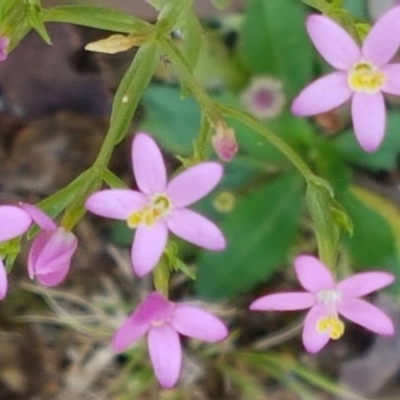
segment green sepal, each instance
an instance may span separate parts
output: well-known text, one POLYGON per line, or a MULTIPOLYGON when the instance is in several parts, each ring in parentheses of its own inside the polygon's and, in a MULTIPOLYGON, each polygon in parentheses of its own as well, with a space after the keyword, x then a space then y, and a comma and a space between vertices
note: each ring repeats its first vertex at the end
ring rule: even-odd
POLYGON ((28 18, 31 26, 47 44, 51 45, 51 40, 50 36, 47 31, 42 19, 41 10, 38 6, 34 5, 30 5, 28 14, 28 18))
POLYGON ((320 260, 330 268, 334 268, 336 263, 336 258, 338 253, 341 231, 344 231, 351 235, 353 231, 352 222, 343 208, 335 199, 332 192, 322 179, 308 181, 306 196, 306 201, 311 218, 313 222, 318 245, 320 260))
POLYGON ((153 280, 156 291, 160 293, 168 299, 168 294, 170 274, 170 270, 169 261, 167 257, 163 255, 160 260, 153 272, 153 280))

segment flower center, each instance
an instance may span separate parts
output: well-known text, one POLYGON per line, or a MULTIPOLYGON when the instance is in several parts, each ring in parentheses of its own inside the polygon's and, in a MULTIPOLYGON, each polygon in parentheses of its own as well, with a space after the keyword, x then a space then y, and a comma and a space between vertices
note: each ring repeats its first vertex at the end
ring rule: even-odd
POLYGON ((336 305, 341 299, 341 293, 336 290, 332 289, 330 290, 323 290, 317 293, 316 297, 317 297, 318 302, 330 307, 335 310, 336 310, 336 305))
POLYGON ((133 229, 140 225, 144 225, 148 227, 153 226, 156 222, 158 220, 169 214, 172 208, 172 203, 170 199, 164 194, 158 194, 153 197, 148 204, 147 204, 140 210, 135 212, 130 215, 127 221, 128 226, 133 229))
POLYGON ((336 340, 340 338, 344 333, 344 324, 338 317, 334 316, 327 316, 329 317, 324 317, 318 320, 316 328, 318 333, 324 333, 328 332, 331 339, 336 340))
POLYGON ((359 92, 371 94, 375 93, 381 89, 384 84, 386 80, 386 75, 377 68, 370 63, 365 61, 361 61, 354 66, 350 71, 348 75, 348 84, 354 91, 359 92))
POLYGON ((316 327, 318 333, 326 333, 328 332, 331 339, 339 339, 343 334, 345 329, 342 321, 338 317, 337 306, 336 308, 337 303, 341 301, 341 293, 336 290, 332 289, 330 290, 325 290, 321 291, 316 294, 317 300, 318 302, 323 304, 327 307, 329 311, 327 312, 328 316, 320 318, 317 322, 316 327))

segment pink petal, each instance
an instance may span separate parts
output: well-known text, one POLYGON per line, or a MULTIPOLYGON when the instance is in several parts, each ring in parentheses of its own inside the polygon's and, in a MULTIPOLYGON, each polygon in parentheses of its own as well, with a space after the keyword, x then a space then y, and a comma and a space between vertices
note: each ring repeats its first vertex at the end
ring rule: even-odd
POLYGON ((7 47, 9 43, 9 39, 6 37, 0 37, 0 61, 4 61, 7 57, 7 47))
POLYGON ((141 277, 147 274, 156 266, 160 259, 167 242, 168 236, 168 230, 166 224, 161 221, 151 227, 139 226, 136 231, 133 243, 131 254, 132 265, 135 272, 139 277, 141 277))
POLYGON ((165 299, 159 292, 151 292, 145 299, 128 318, 115 334, 113 341, 113 349, 118 352, 122 351, 141 338, 149 329, 152 323, 156 322, 159 326, 164 320, 169 320, 173 317, 175 306, 166 299, 165 299))
POLYGON ((302 337, 304 346, 308 352, 313 354, 319 352, 329 341, 330 337, 329 332, 325 333, 319 333, 317 330, 317 324, 320 319, 328 316, 327 311, 325 307, 321 305, 318 305, 311 308, 307 315, 305 319, 302 337))
POLYGON ((39 283, 45 286, 51 287, 59 285, 66 277, 69 271, 70 265, 71 264, 65 264, 62 268, 50 273, 42 274, 37 274, 36 277, 39 283))
POLYGON ((36 262, 38 258, 44 247, 48 241, 53 232, 49 231, 45 231, 39 233, 35 238, 29 251, 28 262, 28 272, 29 278, 33 279, 35 276, 35 268, 36 262))
POLYGON ((20 205, 22 209, 28 213, 33 220, 41 229, 48 230, 53 230, 57 228, 56 224, 55 224, 51 218, 40 209, 36 206, 25 203, 21 203, 20 205))
POLYGON ((171 180, 167 188, 167 194, 172 200, 175 207, 184 207, 193 203, 206 196, 210 191, 214 189, 221 179, 223 174, 223 169, 221 165, 215 162, 205 162, 192 167, 186 170, 171 180))
POLYGON ((280 293, 268 295, 259 298, 254 301, 250 306, 250 310, 260 310, 267 311, 271 310, 282 311, 299 310, 306 309, 312 307, 315 303, 315 297, 313 294, 305 292, 288 292, 284 293, 280 293))
POLYGON ((51 232, 43 232, 38 237, 38 244, 34 246, 36 241, 33 243, 31 253, 29 257, 28 264, 29 271, 33 270, 35 274, 46 274, 55 272, 61 270, 65 271, 69 269, 72 257, 77 247, 78 241, 76 237, 73 233, 65 231, 63 228, 59 228, 51 232))
POLYGON ((341 72, 335 72, 322 77, 316 80, 303 89, 297 97, 293 101, 291 110, 294 115, 301 116, 309 116, 323 113, 339 106, 348 100, 352 96, 352 91, 348 85, 346 73, 341 72))
POLYGON ((353 38, 339 25, 330 19, 322 15, 310 15, 307 20, 307 30, 314 45, 323 58, 334 67, 341 70, 347 70, 355 63, 361 59, 361 52, 353 38))
POLYGON ((146 298, 139 306, 136 310, 134 314, 134 318, 139 322, 148 321, 149 323, 154 322, 158 323, 161 321, 170 320, 173 318, 175 307, 176 306, 159 293, 155 291, 149 294, 146 298))
POLYGON ((400 95, 400 64, 389 64, 382 67, 382 71, 385 75, 386 77, 386 81, 384 85, 381 90, 384 92, 389 94, 400 95))
POLYGON ((394 277, 392 274, 384 272, 365 272, 363 273, 359 273, 341 281, 341 282, 337 284, 337 290, 341 292, 342 296, 347 298, 351 298, 363 296, 371 293, 389 285, 394 281, 394 277))
POLYGON ((85 207, 93 213, 104 217, 122 220, 126 220, 134 212, 139 210, 146 204, 148 200, 146 196, 139 192, 126 189, 110 189, 100 191, 93 194, 86 200, 85 207))
POLYGON ((303 288, 310 292, 315 293, 322 290, 326 290, 333 289, 335 285, 332 275, 328 268, 315 257, 310 255, 301 255, 296 258, 294 264, 295 270, 299 281, 303 288))
POLYGON ((357 139, 360 145, 365 151, 370 152, 376 151, 382 142, 384 137, 386 121, 386 116, 384 100, 383 96, 381 92, 374 93, 376 94, 355 93, 352 100, 352 115, 354 131, 357 139))
POLYGON ((149 331, 148 340, 149 353, 156 377, 163 388, 172 388, 178 380, 181 368, 182 356, 181 344, 177 332, 168 324, 164 324, 158 327, 152 326, 149 331))
POLYGON ((224 236, 218 227, 213 223, 201 215, 188 209, 174 209, 171 215, 169 216, 167 221, 169 229, 177 236, 187 241, 196 245, 211 250, 220 251, 226 248, 226 242, 224 236))
POLYGON ((395 7, 384 14, 373 26, 363 43, 362 50, 363 58, 374 63, 376 66, 380 66, 390 61, 395 55, 400 44, 400 7, 395 7))
POLYGON ((376 333, 384 335, 392 335, 394 332, 394 327, 392 321, 379 309, 373 305, 363 300, 353 298, 351 299, 346 299, 338 304, 338 312, 346 318, 363 327, 376 333))
POLYGON ((0 257, 0 300, 3 300, 5 297, 7 293, 8 287, 8 279, 6 270, 3 262, 0 257))
POLYGON ((6 241, 12 239, 25 233, 28 229, 32 221, 28 213, 20 208, 15 206, 4 205, 0 207, 0 241, 6 241))
POLYGON ((135 135, 132 145, 132 162, 135 179, 140 191, 148 195, 151 195, 164 192, 166 188, 166 170, 163 158, 160 150, 155 141, 148 135, 143 133, 139 133, 135 135))
POLYGON ((136 312, 129 316, 126 320, 120 327, 116 332, 113 337, 112 346, 115 352, 119 352, 123 351, 131 345, 138 341, 148 330, 150 326, 149 321, 138 318, 137 319, 136 312))
POLYGON ((199 308, 177 303, 171 323, 175 330, 184 335, 209 342, 216 342, 225 339, 228 334, 228 331, 225 325, 215 316, 199 308))

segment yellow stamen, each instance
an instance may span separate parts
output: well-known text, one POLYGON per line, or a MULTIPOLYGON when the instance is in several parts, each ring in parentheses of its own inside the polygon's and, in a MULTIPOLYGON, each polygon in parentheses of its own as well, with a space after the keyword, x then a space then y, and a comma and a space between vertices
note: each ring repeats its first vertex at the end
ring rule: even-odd
POLYGON ((167 196, 163 195, 157 195, 145 206, 140 210, 133 213, 128 217, 127 221, 127 225, 132 229, 137 228, 141 223, 149 227, 155 224, 157 220, 167 214, 171 209, 171 202, 167 196))
POLYGON ((127 221, 128 226, 133 229, 134 228, 136 228, 142 221, 143 216, 141 210, 130 215, 127 221))
POLYGON ((334 316, 328 316, 330 317, 325 317, 318 320, 316 328, 319 333, 325 333, 329 330, 329 335, 331 339, 336 340, 340 338, 344 333, 345 328, 344 327, 344 323, 338 318, 334 316))
POLYGON ((348 84, 354 91, 358 92, 362 92, 371 94, 379 91, 384 84, 386 80, 386 78, 384 74, 369 63, 365 62, 361 62, 355 65, 348 75, 348 84))
POLYGON ((151 226, 155 223, 156 217, 155 219, 154 211, 153 209, 149 207, 145 207, 142 212, 143 216, 143 221, 146 226, 151 226))

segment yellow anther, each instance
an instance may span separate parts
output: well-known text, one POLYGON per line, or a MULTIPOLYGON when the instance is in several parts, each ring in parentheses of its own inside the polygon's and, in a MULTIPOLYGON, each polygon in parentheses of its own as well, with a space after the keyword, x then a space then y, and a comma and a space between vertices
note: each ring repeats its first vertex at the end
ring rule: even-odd
POLYGON ((149 207, 147 207, 142 210, 143 215, 143 221, 146 226, 152 226, 155 222, 156 219, 154 213, 154 209, 153 209, 149 207))
POLYGON ((167 196, 163 195, 158 195, 149 203, 140 210, 133 213, 128 217, 127 221, 127 225, 132 229, 137 228, 141 223, 149 227, 155 224, 155 222, 169 212, 171 208, 171 202, 167 196))
POLYGON ((142 221, 143 215, 141 211, 139 211, 130 215, 127 221, 128 226, 133 229, 134 228, 136 228, 142 221))
POLYGON ((334 316, 328 316, 330 317, 325 317, 320 319, 317 323, 316 327, 318 332, 321 333, 325 333, 329 330, 329 335, 331 339, 336 340, 340 338, 344 333, 345 328, 344 327, 344 323, 338 318, 334 316))
POLYGON ((381 89, 385 82, 386 78, 384 74, 370 64, 365 62, 363 62, 356 65, 350 72, 348 76, 348 84, 354 91, 359 92, 369 93, 371 94, 376 92, 381 89))

